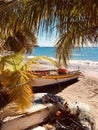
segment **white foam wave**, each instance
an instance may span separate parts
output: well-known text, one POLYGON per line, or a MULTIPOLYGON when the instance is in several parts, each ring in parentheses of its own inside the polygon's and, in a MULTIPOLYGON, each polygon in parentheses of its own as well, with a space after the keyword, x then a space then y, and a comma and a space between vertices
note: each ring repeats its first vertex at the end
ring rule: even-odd
MULTIPOLYGON (((84 60, 69 60, 68 65, 67 69, 68 68, 70 70, 79 70, 84 72, 84 71, 88 73, 88 72, 91 73, 89 72, 97 73, 98 75, 98 62, 97 61, 95 62, 96 61, 84 60)), ((48 63, 46 63, 48 64, 44 63, 44 60, 42 66, 44 68, 46 68, 46 65, 49 69, 50 67, 53 68, 51 67, 55 68, 53 66, 48 63)), ((34 56, 28 56, 28 58, 32 58, 34 56)), ((51 58, 55 60, 57 60, 55 58, 51 57, 49 58, 51 58)))
POLYGON ((83 72, 88 75, 97 77, 98 79, 98 62, 95 62, 87 60, 83 61, 84 60, 70 60, 68 65, 68 69, 73 70, 79 70, 83 72))
POLYGON ((73 56, 82 56, 84 55, 78 54, 73 54, 73 56))
POLYGON ((69 63, 73 64, 84 65, 94 66, 92 67, 97 66, 98 68, 98 62, 97 61, 95 62, 96 61, 84 60, 70 60, 69 63))

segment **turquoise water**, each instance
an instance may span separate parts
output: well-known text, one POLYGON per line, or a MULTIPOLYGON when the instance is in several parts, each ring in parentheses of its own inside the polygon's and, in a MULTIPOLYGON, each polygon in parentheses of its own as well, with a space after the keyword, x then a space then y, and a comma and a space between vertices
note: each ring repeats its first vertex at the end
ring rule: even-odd
MULTIPOLYGON (((75 49, 71 59, 74 60, 87 60, 94 61, 98 61, 98 47, 83 47, 85 48, 81 48, 80 50, 75 49)), ((57 57, 55 56, 56 48, 54 47, 35 47, 32 54, 29 55, 32 56, 38 56, 43 55, 51 57, 55 57, 53 58, 57 57)))

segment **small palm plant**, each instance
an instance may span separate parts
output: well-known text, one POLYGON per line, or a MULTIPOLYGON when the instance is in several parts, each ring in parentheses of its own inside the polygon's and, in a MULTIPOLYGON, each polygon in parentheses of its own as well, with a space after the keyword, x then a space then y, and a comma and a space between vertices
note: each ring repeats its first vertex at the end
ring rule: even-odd
POLYGON ((30 59, 26 61, 26 54, 25 56, 24 51, 20 51, 20 52, 13 54, 5 56, 2 56, 0 62, 0 82, 1 84, 0 89, 0 93, 3 92, 4 92, 7 97, 4 105, 9 102, 11 102, 13 101, 17 103, 19 109, 21 110, 25 110, 25 109, 30 107, 32 104, 34 98, 33 97, 34 95, 32 91, 33 83, 34 78, 38 78, 38 76, 34 75, 33 76, 32 70, 33 72, 33 68, 31 68, 31 65, 34 64, 41 64, 37 61, 42 59, 46 60, 50 62, 56 66, 58 66, 57 62, 54 60, 50 58, 45 56, 41 56, 30 58, 30 59))

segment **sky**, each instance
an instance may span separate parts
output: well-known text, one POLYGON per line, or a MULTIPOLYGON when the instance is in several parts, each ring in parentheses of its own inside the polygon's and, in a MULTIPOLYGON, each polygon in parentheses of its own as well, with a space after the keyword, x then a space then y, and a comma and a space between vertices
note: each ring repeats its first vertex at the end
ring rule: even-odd
MULTIPOLYGON (((49 33, 47 36, 45 31, 44 31, 40 33, 39 34, 37 38, 37 45, 39 45, 41 47, 48 47, 55 46, 56 43, 58 39, 57 40, 56 30, 53 30, 53 32, 50 36, 49 33)), ((96 44, 94 45, 89 42, 88 43, 88 47, 98 47, 98 44, 96 44)), ((86 47, 85 44, 84 47, 86 47)))
POLYGON ((47 38, 43 36, 42 37, 38 37, 38 38, 37 42, 40 47, 44 46, 48 47, 49 45, 49 47, 54 46, 56 42, 56 38, 55 37, 47 38))
POLYGON ((57 33, 55 28, 51 31, 53 32, 48 32, 47 34, 45 30, 39 30, 39 33, 37 37, 37 44, 40 46, 47 46, 45 47, 50 46, 55 46, 55 44, 57 41, 57 34, 55 33, 57 33))
MULTIPOLYGON (((37 42, 40 47, 51 47, 55 46, 55 45, 57 41, 57 37, 55 36, 48 37, 44 36, 38 36, 37 42)), ((98 44, 94 45, 89 42, 88 43, 88 47, 98 47, 98 44)), ((86 47, 85 44, 84 47, 86 47)))

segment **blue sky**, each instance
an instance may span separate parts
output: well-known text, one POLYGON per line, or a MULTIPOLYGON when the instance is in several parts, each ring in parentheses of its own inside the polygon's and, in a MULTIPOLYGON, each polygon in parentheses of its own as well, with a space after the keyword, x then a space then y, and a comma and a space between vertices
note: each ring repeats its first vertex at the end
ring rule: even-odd
POLYGON ((40 28, 38 36, 37 39, 38 37, 37 42, 40 47, 41 46, 54 46, 57 41, 57 36, 56 32, 57 34, 56 28, 53 28, 53 30, 46 33, 46 31, 41 29, 40 28))
MULTIPOLYGON (((52 32, 52 34, 46 34, 46 32, 44 31, 41 32, 41 30, 37 38, 37 43, 40 47, 44 46, 45 47, 55 46, 56 43, 58 39, 57 40, 56 30, 55 28, 52 32)), ((88 41, 88 46, 91 47, 98 47, 98 43, 94 45, 93 45, 89 42, 88 41)), ((85 48, 85 45, 84 46, 85 48)))

